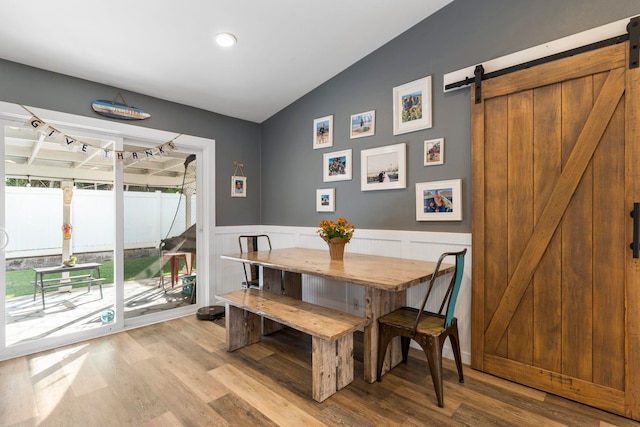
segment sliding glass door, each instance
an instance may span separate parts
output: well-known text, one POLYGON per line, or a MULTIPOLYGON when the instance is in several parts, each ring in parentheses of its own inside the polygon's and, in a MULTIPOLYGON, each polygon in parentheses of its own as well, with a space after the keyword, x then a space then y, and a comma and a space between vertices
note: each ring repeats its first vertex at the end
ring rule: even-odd
POLYGON ((173 140, 146 140, 70 127, 56 126, 56 138, 51 137, 52 125, 37 129, 27 123, 0 119, 3 164, 0 168, 5 178, 0 203, 3 210, 0 219, 1 289, 5 295, 2 311, 4 323, 0 337, 0 359, 9 354, 24 354, 146 323, 195 312, 198 301, 197 225, 199 208, 197 186, 199 157, 202 153, 197 144, 177 146, 173 140))

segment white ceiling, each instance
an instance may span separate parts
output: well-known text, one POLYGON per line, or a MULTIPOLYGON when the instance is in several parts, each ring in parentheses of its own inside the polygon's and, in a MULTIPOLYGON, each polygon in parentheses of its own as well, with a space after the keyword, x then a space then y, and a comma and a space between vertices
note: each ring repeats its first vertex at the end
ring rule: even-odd
POLYGON ((363 1, 347 0, 121 0, 99 1, 75 0, 0 0, 3 19, 0 28, 0 58, 93 81, 238 118, 260 123, 444 6, 454 0, 367 0, 363 1), (232 49, 219 48, 213 41, 215 34, 225 31, 235 33, 239 43, 232 49))

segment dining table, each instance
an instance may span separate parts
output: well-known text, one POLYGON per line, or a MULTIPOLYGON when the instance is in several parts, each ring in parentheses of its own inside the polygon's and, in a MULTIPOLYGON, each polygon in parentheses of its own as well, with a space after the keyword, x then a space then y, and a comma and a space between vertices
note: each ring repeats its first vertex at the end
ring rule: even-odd
MULTIPOLYGON (((430 280, 436 267, 436 262, 421 260, 346 252, 342 260, 334 260, 330 258, 328 250, 297 247, 286 248, 222 255, 222 259, 262 266, 262 289, 302 300, 302 275, 311 275, 343 283, 349 283, 364 287, 364 316, 372 321, 364 327, 363 360, 365 381, 372 383, 377 380, 378 336, 378 318, 406 304, 407 290, 411 287, 430 280)), ((400 339, 396 337, 388 348, 382 373, 386 372, 402 360, 400 339)), ((454 264, 442 264, 437 274, 443 275, 454 272, 454 264)), ((265 322, 263 329, 264 335, 277 330, 278 326, 265 322)))

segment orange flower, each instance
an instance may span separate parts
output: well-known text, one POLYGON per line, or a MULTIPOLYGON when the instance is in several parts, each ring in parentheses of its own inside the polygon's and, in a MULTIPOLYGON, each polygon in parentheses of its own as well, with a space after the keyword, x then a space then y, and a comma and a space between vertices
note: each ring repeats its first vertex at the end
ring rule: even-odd
POLYGON ((338 217, 335 222, 333 221, 324 219, 320 221, 319 228, 317 231, 321 238, 327 241, 334 238, 339 238, 343 239, 347 242, 349 242, 355 230, 355 226, 347 221, 347 219, 343 217, 338 217))

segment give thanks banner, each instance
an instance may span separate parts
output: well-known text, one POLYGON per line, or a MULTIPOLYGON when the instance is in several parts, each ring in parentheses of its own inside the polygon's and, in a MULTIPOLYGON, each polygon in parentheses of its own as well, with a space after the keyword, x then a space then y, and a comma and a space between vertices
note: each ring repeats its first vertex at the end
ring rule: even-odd
POLYGON ((152 148, 148 148, 138 151, 112 150, 93 146, 76 138, 67 135, 48 124, 43 120, 34 115, 24 125, 43 133, 46 142, 57 142, 66 147, 71 151, 92 154, 96 151, 100 151, 103 158, 108 159, 114 158, 118 162, 122 162, 128 164, 144 160, 150 160, 157 156, 163 156, 168 153, 177 149, 174 140, 169 141, 152 148))

